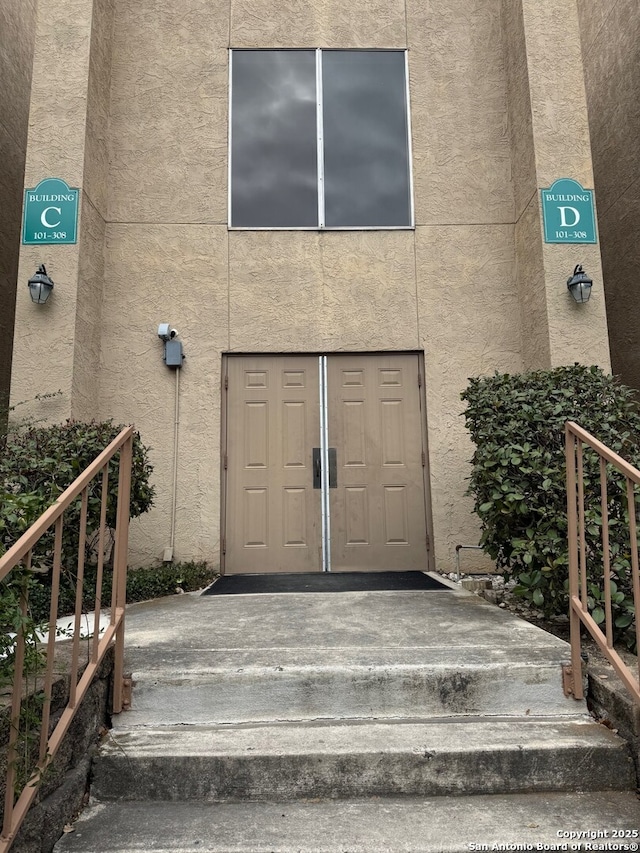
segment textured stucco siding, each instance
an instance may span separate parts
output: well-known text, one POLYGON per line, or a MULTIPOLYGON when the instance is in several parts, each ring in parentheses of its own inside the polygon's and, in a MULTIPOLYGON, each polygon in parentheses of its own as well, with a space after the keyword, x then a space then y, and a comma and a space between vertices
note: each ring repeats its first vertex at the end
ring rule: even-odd
POLYGON ((523 367, 528 370, 548 369, 551 363, 548 310, 545 295, 545 289, 541 284, 544 280, 544 264, 543 251, 540 237, 542 224, 537 190, 531 197, 528 205, 518 218, 515 228, 516 274, 523 332, 522 341, 523 367))
POLYGON ((133 225, 111 224, 107 228, 106 257, 101 368, 101 416, 134 423, 151 449, 157 496, 155 509, 131 525, 131 555, 133 563, 148 563, 162 556, 163 548, 169 546, 174 433, 175 372, 166 368, 162 360, 163 346, 156 334, 158 322, 170 322, 177 328, 184 343, 186 358, 180 376, 179 458, 176 521, 176 553, 179 558, 216 559, 219 534, 221 355, 228 338, 227 236, 226 228, 188 225, 133 225))
POLYGON ((73 245, 21 247, 19 281, 26 281, 43 261, 55 284, 54 295, 43 307, 32 304, 26 287, 18 290, 15 321, 21 337, 14 349, 12 395, 14 400, 61 391, 62 395, 23 411, 54 421, 69 417, 90 418, 98 413, 101 301, 104 276, 103 262, 106 182, 106 140, 108 119, 110 44, 113 11, 112 0, 69 0, 64 4, 51 0, 39 0, 35 44, 25 185, 32 187, 46 177, 60 177, 72 187, 80 187, 78 242, 73 245))
POLYGON ((610 334, 612 369, 627 384, 640 390, 640 294, 634 285, 640 269, 640 110, 639 106, 640 80, 640 12, 636 0, 578 0, 593 156, 593 164, 598 201, 599 222, 610 334))
POLYGON ((508 110, 515 209, 515 272, 522 326, 525 332, 522 337, 523 368, 528 369, 542 369, 548 367, 550 362, 549 327, 544 287, 540 286, 544 279, 543 251, 540 236, 542 226, 538 200, 538 189, 533 122, 522 0, 503 0, 502 12, 503 38, 508 91, 508 110))
POLYGON ((515 221, 518 221, 528 207, 537 189, 533 124, 522 0, 502 0, 502 34, 507 82, 507 111, 511 148, 511 169, 513 184, 515 211, 515 221))
POLYGON ((111 70, 111 52, 114 6, 113 0, 93 0, 92 8, 85 122, 82 201, 80 213, 82 225, 79 234, 77 280, 78 284, 71 410, 73 417, 88 420, 96 416, 99 407, 100 375, 100 354, 102 342, 102 300, 104 277, 104 250, 106 223, 108 183, 108 148, 109 94, 111 70))
MULTIPOLYGON (((565 173, 591 185, 582 71, 570 67, 580 53, 576 17, 538 9, 532 0, 374 0, 272 3, 264 0, 65 0, 65 28, 51 0, 41 0, 56 49, 65 39, 73 57, 69 83, 54 99, 41 67, 34 90, 35 110, 48 122, 59 108, 70 125, 68 148, 54 152, 61 177, 83 188, 79 247, 55 247, 53 278, 65 284, 43 311, 28 313, 34 349, 55 353, 46 391, 64 386, 67 403, 50 402, 45 414, 90 413, 135 423, 151 450, 157 494, 156 508, 131 526, 131 560, 134 565, 159 559, 170 538, 176 373, 164 367, 156 325, 168 321, 179 330, 187 357, 180 375, 175 557, 217 560, 220 534, 221 363, 224 352, 423 351, 435 557, 440 568, 452 568, 455 544, 476 544, 479 530, 464 492, 472 447, 465 430, 460 395, 471 375, 546 366, 582 358, 608 365, 602 292, 579 315, 569 303, 564 281, 575 263, 570 249, 542 245, 539 187, 565 173), (416 229, 343 232, 227 231, 228 48, 408 48, 416 229), (565 38, 570 56, 556 74, 537 66, 549 62, 544 29, 551 26, 553 49, 565 38), (572 108, 567 133, 576 144, 568 154, 560 110, 572 108), (554 92, 563 73, 570 73, 569 88, 556 105, 554 92)), ((36 134, 32 135, 29 174, 40 178, 53 168, 36 134)), ((28 373, 29 349, 23 346, 15 357, 21 388, 28 373)), ((598 248, 579 255, 597 280, 598 248)), ((42 254, 26 247, 21 258, 26 271, 42 254)))
POLYGON ((426 7, 420 0, 407 0, 408 43, 410 66, 416 225, 512 223, 514 205, 507 112, 507 87, 501 31, 501 3, 497 0, 435 0, 426 7))
POLYGON ((24 171, 27 143, 27 137, 37 0, 5 0, 0 7, 0 131, 0 423, 8 401, 14 329, 15 295, 19 253, 24 171))
POLYGON ((459 395, 474 372, 520 367, 519 307, 513 286, 513 227, 513 200, 499 1, 440 0, 428 14, 419 2, 338 2, 274 4, 251 0, 211 4, 196 0, 180 5, 148 0, 134 5, 116 0, 111 87, 109 205, 101 380, 102 414, 134 420, 152 449, 159 492, 156 509, 132 528, 134 560, 156 559, 169 540, 174 375, 164 367, 154 329, 159 321, 172 322, 180 331, 187 357, 181 376, 176 555, 214 557, 219 535, 220 360, 222 352, 279 352, 407 350, 426 349, 432 481, 446 500, 434 501, 436 555, 446 564, 457 541, 477 541, 478 531, 463 492, 470 447, 465 432, 459 395), (409 47, 416 217, 416 232, 227 232, 228 47, 409 47), (449 296, 469 291, 485 296, 453 307, 449 296), (468 354, 453 365, 452 348, 468 354), (479 290, 474 278, 479 273, 485 281, 479 290), (112 346, 119 329, 124 341, 112 346), (438 342, 428 341, 430 326, 438 342))
POLYGON ((231 232, 229 243, 230 351, 352 351, 389 349, 412 350, 418 348, 418 324, 416 294, 415 238, 412 231, 368 232, 231 232))
POLYGON ((190 0, 178 3, 150 0, 132 3, 127 0, 116 0, 113 52, 109 142, 110 160, 109 185, 109 220, 113 222, 151 223, 227 224, 227 173, 229 0, 190 0))
POLYGON ((477 544, 478 536, 470 498, 464 498, 473 446, 464 425, 460 395, 471 377, 496 371, 515 372, 522 369, 521 344, 518 298, 513 283, 514 256, 513 225, 446 226, 419 228, 416 234, 418 281, 418 299, 421 347, 425 351, 428 434, 436 558, 442 567, 451 566, 456 544, 477 544))
POLYGON ((96 417, 99 405, 100 373, 100 356, 102 341, 102 292, 104 277, 104 258, 105 222, 85 192, 82 193, 81 216, 82 227, 79 246, 77 275, 79 284, 75 317, 73 366, 70 415, 76 419, 89 420, 96 417))
POLYGON ((566 245, 541 243, 540 190, 548 187, 560 177, 572 177, 587 188, 593 188, 593 173, 576 0, 564 4, 541 3, 536 0, 504 0, 503 15, 510 92, 511 134, 515 172, 518 221, 516 232, 518 286, 522 299, 525 363, 526 368, 550 367, 574 362, 593 363, 610 370, 610 359, 602 269, 599 245, 566 245), (578 306, 567 296, 566 281, 577 263, 582 263, 594 281, 592 297, 587 305, 578 306), (535 192, 531 196, 532 168, 535 168, 535 192), (528 83, 528 98, 523 85, 525 72, 528 83))

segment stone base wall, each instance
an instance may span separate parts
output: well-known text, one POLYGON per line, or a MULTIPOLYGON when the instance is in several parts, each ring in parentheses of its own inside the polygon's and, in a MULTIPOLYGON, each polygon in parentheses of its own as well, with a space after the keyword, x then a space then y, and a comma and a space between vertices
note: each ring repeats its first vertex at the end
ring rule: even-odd
MULTIPOLYGON (((65 825, 72 822, 84 805, 87 795, 93 754, 103 731, 108 726, 113 666, 113 650, 110 650, 83 700, 55 758, 46 774, 36 799, 11 848, 12 853, 51 853, 55 844, 63 833, 65 825)), ((61 677, 55 682, 52 703, 51 730, 56 725, 68 700, 69 677, 61 677)), ((3 745, 0 751, 0 802, 4 803, 6 756, 9 714, 5 708, 0 716, 0 741, 3 745)))
POLYGON ((640 708, 626 691, 610 666, 600 664, 590 663, 588 667, 588 704, 591 711, 599 721, 617 731, 629 744, 632 756, 635 763, 638 785, 640 789, 640 708))

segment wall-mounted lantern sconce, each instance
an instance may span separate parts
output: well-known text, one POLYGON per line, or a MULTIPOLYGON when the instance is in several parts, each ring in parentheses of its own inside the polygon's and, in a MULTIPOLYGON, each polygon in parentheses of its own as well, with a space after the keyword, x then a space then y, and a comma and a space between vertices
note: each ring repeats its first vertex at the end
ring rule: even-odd
POLYGON ((593 282, 587 275, 583 268, 579 263, 575 268, 572 276, 567 281, 567 286, 576 303, 586 303, 589 299, 591 294, 591 290, 593 282))
POLYGON ((41 264, 34 276, 28 280, 28 285, 31 299, 34 303, 43 304, 47 301, 54 287, 54 282, 47 274, 45 265, 41 264))

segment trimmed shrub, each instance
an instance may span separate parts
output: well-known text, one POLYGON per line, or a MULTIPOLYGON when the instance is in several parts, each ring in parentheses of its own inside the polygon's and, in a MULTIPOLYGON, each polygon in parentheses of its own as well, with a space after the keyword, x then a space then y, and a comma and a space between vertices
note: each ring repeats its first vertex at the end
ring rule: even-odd
MULTIPOLYGON (((0 449, 0 554, 4 553, 121 431, 122 427, 111 422, 81 422, 69 420, 63 424, 48 426, 32 426, 8 435, 0 449)), ((148 458, 148 449, 142 444, 139 434, 134 434, 130 512, 133 518, 148 511, 153 504, 154 488, 149 482, 152 471, 148 458)), ((64 570, 73 572, 77 563, 78 532, 80 519, 80 498, 65 511, 62 553, 64 570)), ((99 475, 91 483, 88 490, 87 557, 95 556, 96 538, 100 517, 102 483, 99 475)), ((34 566, 44 573, 52 567, 53 530, 41 540, 34 552, 34 566)), ((118 460, 117 455, 109 467, 107 526, 115 528, 118 460)))
MULTIPOLYGON (((461 398, 466 402, 465 421, 475 445, 468 494, 473 496, 482 527, 481 544, 507 578, 518 581, 514 592, 549 617, 568 612, 568 561, 564 435, 565 420, 574 420, 634 466, 640 464, 640 417, 632 391, 598 368, 577 365, 549 370, 471 379, 461 398)), ((635 639, 625 480, 608 466, 608 488, 613 614, 616 632, 632 649, 635 639)), ((585 448, 584 459, 589 608, 596 623, 604 622, 599 464, 596 454, 585 448)))
MULTIPOLYGON (((132 603, 174 594, 180 590, 186 592, 198 590, 209 584, 217 576, 217 572, 205 562, 184 562, 129 570, 127 577, 127 602, 132 603)), ((50 594, 48 586, 34 583, 30 590, 30 611, 35 623, 47 621, 49 617, 50 594)), ((74 613, 76 592, 76 576, 68 574, 61 578, 59 615, 68 615, 74 613)), ((83 587, 83 606, 86 611, 93 611, 95 599, 96 566, 87 566, 83 587)), ((102 590, 102 607, 109 607, 111 602, 112 576, 109 572, 104 576, 102 590)))

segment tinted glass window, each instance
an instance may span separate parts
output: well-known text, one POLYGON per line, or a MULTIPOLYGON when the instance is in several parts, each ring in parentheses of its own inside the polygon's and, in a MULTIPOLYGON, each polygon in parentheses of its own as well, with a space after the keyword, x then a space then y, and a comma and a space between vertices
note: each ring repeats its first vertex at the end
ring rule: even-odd
POLYGON ((318 227, 317 177, 316 80, 316 64, 315 51, 274 51, 234 51, 232 58, 232 81, 231 223, 237 227, 318 227))
POLYGON ((411 226, 405 71, 405 57, 402 51, 324 51, 322 56, 323 76, 324 156, 325 180, 325 222, 327 227, 411 226))
POLYGON ((231 227, 255 228, 411 227, 412 223, 405 61, 405 51, 234 50, 232 56, 231 175, 231 227), (318 150, 322 151, 323 192, 319 192, 318 150), (317 67, 322 67, 322 86, 316 86, 317 67), (322 138, 320 138, 317 115, 322 114, 322 138))

